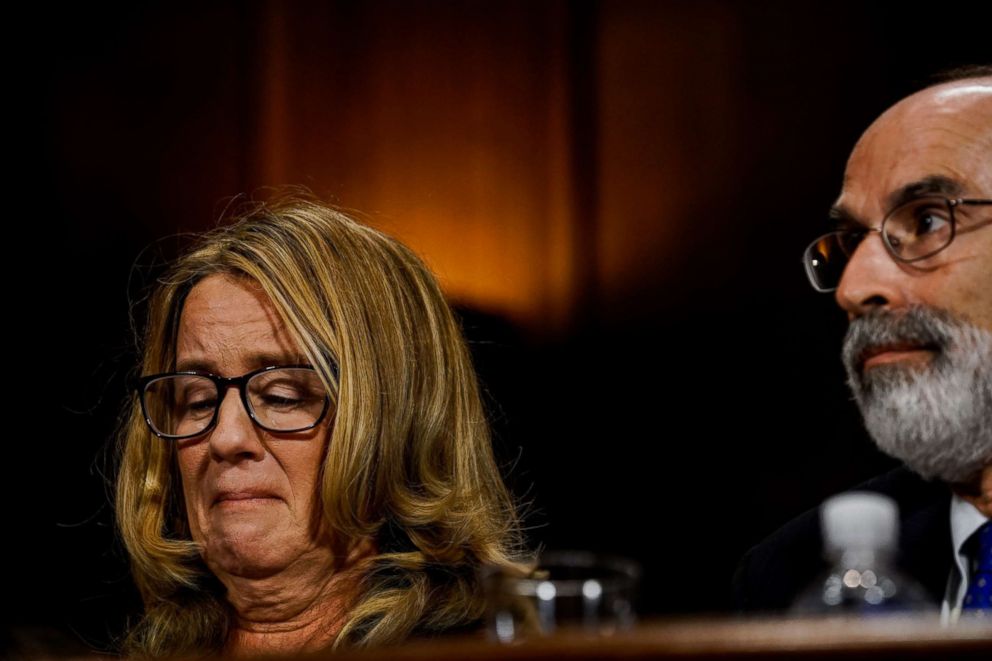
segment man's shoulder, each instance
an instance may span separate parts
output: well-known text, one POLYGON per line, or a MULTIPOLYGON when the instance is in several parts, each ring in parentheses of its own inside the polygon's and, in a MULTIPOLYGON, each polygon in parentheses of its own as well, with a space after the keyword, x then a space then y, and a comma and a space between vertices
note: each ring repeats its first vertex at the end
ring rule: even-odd
POLYGON ((941 482, 929 481, 925 480, 915 473, 904 467, 899 467, 873 478, 850 490, 851 491, 872 491, 890 496, 900 505, 901 519, 908 513, 932 506, 935 500, 950 501, 950 492, 947 486, 941 482))
MULTIPOLYGON (((799 592, 828 568, 822 554, 822 540, 818 507, 805 512, 786 524, 745 554, 734 577, 733 596, 736 609, 750 611, 780 611, 788 608, 799 592)), ((857 486, 849 491, 872 491, 889 496, 898 503, 900 511, 901 566, 923 584, 933 596, 935 589, 939 594, 941 581, 946 579, 950 561, 949 547, 950 541, 948 512, 950 493, 944 484, 926 481, 905 468, 900 467, 857 486)))

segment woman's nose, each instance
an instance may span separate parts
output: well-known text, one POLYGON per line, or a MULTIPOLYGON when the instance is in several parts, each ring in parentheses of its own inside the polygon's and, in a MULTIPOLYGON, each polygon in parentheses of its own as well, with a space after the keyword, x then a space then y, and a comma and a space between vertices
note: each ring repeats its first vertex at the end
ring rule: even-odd
POLYGON ((242 458, 259 459, 264 455, 264 446, 259 436, 260 429, 255 425, 244 406, 237 388, 230 386, 222 396, 217 414, 217 421, 209 436, 209 442, 212 455, 220 460, 235 461, 242 458))

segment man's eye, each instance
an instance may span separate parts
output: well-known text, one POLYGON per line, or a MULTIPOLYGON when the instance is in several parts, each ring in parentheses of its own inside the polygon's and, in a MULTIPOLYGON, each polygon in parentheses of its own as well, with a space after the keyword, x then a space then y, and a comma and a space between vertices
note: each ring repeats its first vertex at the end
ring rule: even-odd
POLYGON ((916 215, 913 231, 915 236, 923 236, 938 231, 948 224, 949 220, 945 217, 947 213, 942 213, 937 210, 930 209, 928 210, 923 210, 916 215))
POLYGON ((851 257, 858 246, 864 238, 866 234, 865 230, 860 229, 849 229, 837 235, 839 244, 842 250, 847 257, 851 257))

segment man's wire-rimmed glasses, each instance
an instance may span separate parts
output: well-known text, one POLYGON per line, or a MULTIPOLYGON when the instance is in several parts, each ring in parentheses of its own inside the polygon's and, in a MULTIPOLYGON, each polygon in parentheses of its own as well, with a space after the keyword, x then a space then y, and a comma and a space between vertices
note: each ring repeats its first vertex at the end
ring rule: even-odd
POLYGON ((267 431, 275 433, 292 433, 312 429, 324 418, 330 405, 330 399, 317 372, 309 365, 267 366, 237 377, 224 377, 202 371, 183 371, 143 376, 134 381, 146 422, 154 434, 162 438, 176 440, 196 437, 209 431, 216 425, 223 396, 231 386, 238 388, 243 406, 255 424, 267 431))
POLYGON ((933 256, 949 246, 957 234, 956 210, 963 206, 992 205, 992 199, 952 199, 940 196, 928 196, 915 199, 895 208, 885 216, 878 229, 863 227, 833 231, 817 238, 804 250, 803 261, 807 275, 813 287, 820 292, 836 291, 844 270, 859 244, 871 232, 880 232, 884 246, 895 261, 905 263, 917 262, 933 256))

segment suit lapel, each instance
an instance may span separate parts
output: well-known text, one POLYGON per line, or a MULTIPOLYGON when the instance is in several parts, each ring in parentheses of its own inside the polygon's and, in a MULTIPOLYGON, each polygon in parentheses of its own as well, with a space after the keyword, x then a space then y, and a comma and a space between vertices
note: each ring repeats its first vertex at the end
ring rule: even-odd
POLYGON ((926 590, 934 602, 939 605, 943 600, 953 559, 950 525, 950 490, 942 484, 925 483, 921 479, 919 499, 904 510, 901 523, 901 549, 899 565, 903 571, 917 580, 926 590))

